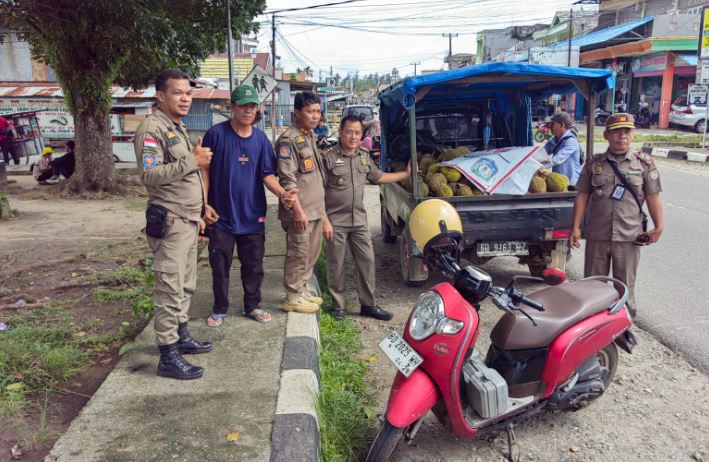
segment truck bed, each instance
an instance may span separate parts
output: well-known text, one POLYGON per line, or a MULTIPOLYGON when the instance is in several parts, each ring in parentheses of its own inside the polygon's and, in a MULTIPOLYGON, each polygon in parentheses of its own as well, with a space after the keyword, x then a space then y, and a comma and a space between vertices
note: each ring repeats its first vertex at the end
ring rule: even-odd
MULTIPOLYGON (((514 240, 536 242, 548 240, 547 231, 558 229, 569 229, 571 224, 575 192, 528 194, 523 196, 503 195, 459 197, 444 198, 456 207, 462 220, 466 247, 480 240, 514 240)), ((415 199, 412 194, 397 184, 381 185, 382 205, 390 216, 403 224, 414 207, 424 199, 415 199)))

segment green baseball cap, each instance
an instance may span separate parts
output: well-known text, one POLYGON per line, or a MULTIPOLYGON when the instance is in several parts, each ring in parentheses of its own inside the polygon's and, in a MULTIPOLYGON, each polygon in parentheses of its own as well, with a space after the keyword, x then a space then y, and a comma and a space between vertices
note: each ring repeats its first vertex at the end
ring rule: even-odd
POLYGON ((240 85, 232 91, 231 96, 231 102, 237 105, 244 105, 252 103, 256 104, 260 104, 258 93, 254 87, 250 85, 240 85))

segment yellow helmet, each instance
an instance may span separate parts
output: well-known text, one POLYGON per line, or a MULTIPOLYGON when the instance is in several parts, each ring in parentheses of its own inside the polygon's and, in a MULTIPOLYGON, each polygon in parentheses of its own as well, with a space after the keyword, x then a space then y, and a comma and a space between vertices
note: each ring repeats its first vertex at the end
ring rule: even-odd
POLYGON ((53 149, 50 147, 45 147, 42 153, 41 152, 41 156, 46 156, 44 155, 52 154, 53 153, 53 149))
POLYGON ((430 246, 441 245, 449 245, 453 243, 458 244, 463 235, 462 223, 456 210, 449 202, 439 199, 428 199, 417 205, 412 212, 409 218, 409 231, 413 241, 421 252, 425 253, 430 246))

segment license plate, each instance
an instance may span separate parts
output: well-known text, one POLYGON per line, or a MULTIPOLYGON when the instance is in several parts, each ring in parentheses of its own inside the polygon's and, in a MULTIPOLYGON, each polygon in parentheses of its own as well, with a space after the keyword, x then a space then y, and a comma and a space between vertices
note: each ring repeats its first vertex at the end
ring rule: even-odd
POLYGON ((502 256, 509 255, 518 256, 529 255, 529 250, 527 242, 521 241, 486 241, 477 243, 477 255, 482 257, 487 256, 502 256))
POLYGON ((396 331, 391 331, 388 336, 379 343, 379 346, 386 355, 395 365, 404 376, 408 377, 423 363, 423 359, 396 331))

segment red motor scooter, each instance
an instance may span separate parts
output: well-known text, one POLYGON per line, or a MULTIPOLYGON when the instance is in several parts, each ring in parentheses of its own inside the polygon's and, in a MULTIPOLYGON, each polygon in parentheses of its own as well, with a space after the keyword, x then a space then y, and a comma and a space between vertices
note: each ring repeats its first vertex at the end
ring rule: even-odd
MULTIPOLYGON (((625 305, 628 294, 627 287, 619 281, 608 277, 596 276, 548 287, 526 296, 515 287, 515 279, 505 288, 495 287, 489 274, 473 266, 459 267, 456 243, 451 247, 432 247, 424 255, 429 266, 437 269, 453 281, 438 284, 420 296, 407 322, 403 337, 393 331, 380 343, 380 347, 399 369, 392 386, 381 428, 368 454, 367 462, 387 462, 401 440, 412 440, 429 410, 458 437, 467 438, 493 431, 505 431, 512 423, 543 410, 576 410, 582 408, 601 395, 611 382, 618 363, 617 345, 629 353, 637 343, 630 330, 632 321, 625 305), (480 327, 478 312, 482 301, 488 296, 492 297, 494 304, 506 313, 491 331, 491 346, 484 361, 475 347, 480 327), (620 295, 608 282, 612 282, 624 292, 620 295), (523 305, 535 311, 524 310, 523 305)), ((566 275, 547 270, 545 280, 549 283, 562 283, 566 275)), ((543 280, 540 278, 516 277, 520 279, 543 280)))

